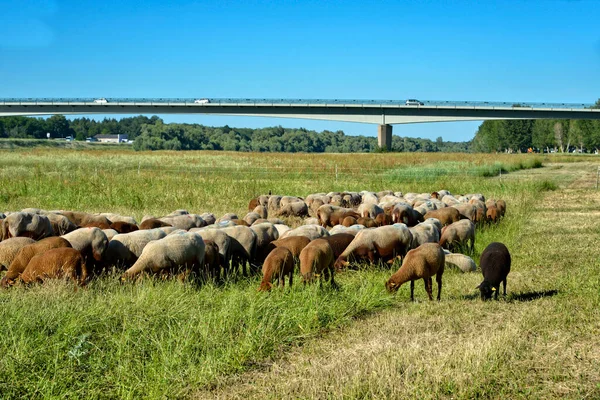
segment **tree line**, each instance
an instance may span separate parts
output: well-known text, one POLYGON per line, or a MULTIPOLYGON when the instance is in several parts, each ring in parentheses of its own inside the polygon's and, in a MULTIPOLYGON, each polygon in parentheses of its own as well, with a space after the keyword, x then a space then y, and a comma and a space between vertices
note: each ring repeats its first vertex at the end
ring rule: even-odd
MULTIPOLYGON (((530 149, 541 152, 569 152, 575 150, 581 152, 597 152, 600 148, 600 120, 555 120, 541 119, 539 120, 504 120, 484 121, 478 128, 472 144, 473 151, 480 152, 525 152, 530 149)), ((591 108, 600 108, 600 100, 591 108)))
MULTIPOLYGON (((80 141, 98 134, 124 134, 134 141, 133 148, 137 150, 217 150, 271 152, 367 152, 384 151, 379 148, 375 137, 346 135, 343 131, 317 131, 300 128, 267 127, 259 129, 205 126, 200 124, 166 123, 157 116, 138 116, 119 119, 108 118, 98 121, 87 118, 68 119, 61 115, 55 115, 48 118, 40 118, 16 116, 0 118, 0 138, 29 138, 46 139, 48 132, 52 138, 63 138, 70 136, 80 141)), ((434 141, 428 139, 392 136, 391 152, 510 152, 545 151, 568 152, 575 148, 582 152, 593 152, 600 149, 600 120, 499 120, 482 122, 473 139, 465 142, 448 142, 439 137, 434 141)), ((600 107, 600 99, 595 106, 600 107)))
MULTIPOLYGON (((55 115, 45 119, 20 116, 0 118, 0 138, 30 138, 45 139, 48 133, 54 138, 64 138, 70 136, 79 141, 100 134, 126 134, 130 140, 134 140, 133 149, 138 150, 218 150, 241 151, 272 152, 368 152, 381 151, 375 137, 346 135, 341 129, 335 132, 327 130, 320 132, 303 128, 266 127, 261 129, 204 126, 199 124, 167 123, 157 116, 148 117, 140 116, 119 119, 109 118, 99 121, 87 118, 77 118, 70 120, 61 115, 55 115)), ((435 141, 427 139, 393 136, 391 150, 397 152, 470 152, 470 142, 446 142, 440 137, 435 141)))

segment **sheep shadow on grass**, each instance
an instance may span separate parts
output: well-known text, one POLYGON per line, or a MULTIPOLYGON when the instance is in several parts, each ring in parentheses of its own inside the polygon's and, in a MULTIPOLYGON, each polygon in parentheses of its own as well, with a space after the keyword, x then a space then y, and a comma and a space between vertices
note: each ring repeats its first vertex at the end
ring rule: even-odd
MULTIPOLYGON (((508 302, 525 302, 532 301, 547 297, 551 297, 556 295, 560 292, 558 290, 552 289, 553 290, 536 291, 520 293, 508 293, 507 296, 500 295, 498 299, 508 302)), ((480 294, 481 293, 477 292, 466 295, 461 296, 462 299, 467 300, 480 300, 480 294)))

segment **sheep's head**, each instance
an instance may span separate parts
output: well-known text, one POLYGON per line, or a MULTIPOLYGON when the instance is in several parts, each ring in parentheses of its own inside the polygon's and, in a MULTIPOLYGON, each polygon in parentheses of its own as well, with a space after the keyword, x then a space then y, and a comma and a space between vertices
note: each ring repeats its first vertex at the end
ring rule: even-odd
POLYGON ((268 282, 262 281, 257 291, 270 291, 272 287, 273 286, 271 282, 268 282))
POLYGON ((393 293, 397 292, 400 286, 395 282, 390 279, 385 283, 386 289, 389 293, 393 293))
POLYGON ((492 286, 489 282, 484 280, 481 284, 476 287, 480 290, 481 296, 481 300, 485 301, 486 300, 491 299, 493 294, 496 289, 496 288, 492 286))

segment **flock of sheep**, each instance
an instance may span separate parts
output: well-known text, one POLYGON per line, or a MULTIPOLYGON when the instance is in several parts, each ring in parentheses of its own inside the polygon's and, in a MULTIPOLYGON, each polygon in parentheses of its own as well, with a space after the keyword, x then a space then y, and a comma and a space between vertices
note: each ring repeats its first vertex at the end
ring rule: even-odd
MULTIPOLYGON (((70 279, 81 285, 108 270, 122 270, 121 281, 135 280, 143 275, 176 276, 182 279, 223 279, 232 274, 248 275, 262 270, 261 292, 271 290, 275 281, 283 287, 286 276, 291 286, 298 262, 303 282, 326 281, 335 286, 334 274, 361 262, 391 264, 398 259, 402 261, 401 267, 386 283, 387 290, 393 292, 410 280, 412 300, 415 280, 423 279, 428 296, 432 300, 432 277, 436 277, 439 301, 444 267, 453 266, 464 272, 475 271, 475 262, 461 251, 473 252, 476 226, 496 222, 506 213, 506 202, 486 199, 481 193, 454 196, 445 189, 431 193, 369 192, 340 192, 312 194, 304 198, 289 196, 266 195, 251 199, 248 213, 242 218, 229 213, 218 219, 211 213, 198 215, 179 210, 160 218, 146 216, 139 224, 131 217, 108 213, 96 214, 75 211, 30 209, 0 215, 0 271, 7 270, 0 283, 5 288, 20 282, 28 284, 55 278, 70 279), (281 218, 294 222, 295 228, 288 226, 281 218)), ((502 243, 492 243, 482 253, 480 265, 485 279, 479 287, 483 299, 497 295, 502 281, 506 295, 506 276, 510 269, 510 254, 502 243)))

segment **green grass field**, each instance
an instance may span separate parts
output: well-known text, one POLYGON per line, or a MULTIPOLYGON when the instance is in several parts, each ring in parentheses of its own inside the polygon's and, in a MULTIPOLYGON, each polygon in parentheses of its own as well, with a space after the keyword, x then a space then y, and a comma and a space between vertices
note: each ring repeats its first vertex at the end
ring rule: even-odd
POLYGON ((104 277, 80 291, 64 283, 0 291, 0 397, 5 398, 384 398, 594 398, 600 396, 599 291, 597 238, 600 231, 600 205, 593 187, 598 163, 594 157, 536 157, 527 155, 412 154, 270 154, 207 152, 141 152, 88 149, 14 149, 0 151, 0 210, 17 210, 27 207, 115 212, 140 218, 145 214, 162 215, 183 207, 191 212, 244 213, 250 197, 269 192, 296 195, 338 190, 391 190, 427 192, 444 188, 456 193, 478 192, 508 201, 507 216, 499 225, 477 232, 475 260, 490 241, 503 241, 513 253, 513 268, 508 281, 509 297, 498 302, 481 303, 475 289, 482 275, 445 271, 442 302, 427 303, 422 283, 416 284, 416 303, 409 303, 409 287, 402 287, 395 297, 386 293, 383 284, 393 271, 368 268, 338 275, 340 290, 299 286, 266 294, 257 292, 259 277, 234 279, 221 286, 194 286, 173 281, 151 281, 121 285, 115 276, 104 277))

